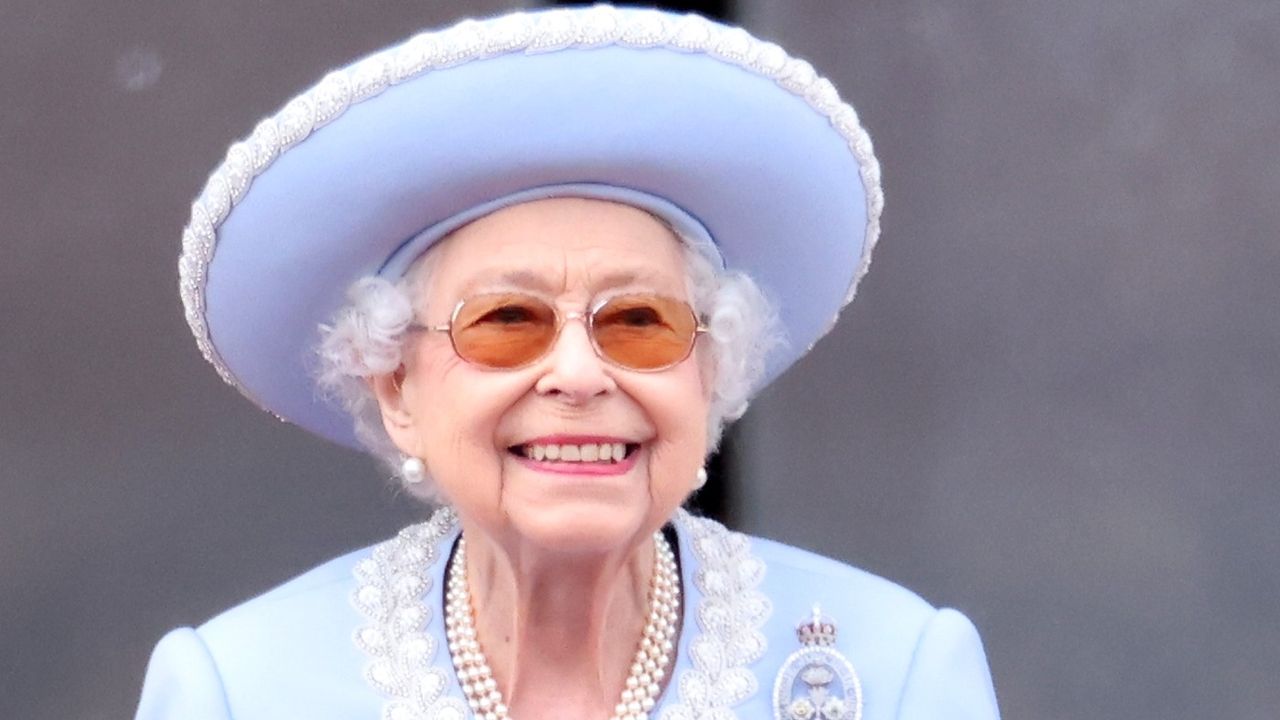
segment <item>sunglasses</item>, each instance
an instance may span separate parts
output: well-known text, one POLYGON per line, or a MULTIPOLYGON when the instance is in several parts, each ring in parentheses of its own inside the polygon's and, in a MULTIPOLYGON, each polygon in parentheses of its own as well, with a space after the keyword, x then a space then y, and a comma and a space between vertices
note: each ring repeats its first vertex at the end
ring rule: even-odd
POLYGON ((546 356, 554 344, 565 321, 583 320, 596 355, 605 360, 627 370, 650 372, 665 370, 681 362, 691 354, 697 336, 706 330, 688 303, 660 295, 632 294, 609 297, 596 302, 585 312, 560 313, 551 303, 534 296, 515 292, 477 295, 460 301, 455 307, 448 323, 434 326, 410 325, 411 330, 448 333, 455 351, 464 360, 485 368, 509 370, 525 367, 546 356))

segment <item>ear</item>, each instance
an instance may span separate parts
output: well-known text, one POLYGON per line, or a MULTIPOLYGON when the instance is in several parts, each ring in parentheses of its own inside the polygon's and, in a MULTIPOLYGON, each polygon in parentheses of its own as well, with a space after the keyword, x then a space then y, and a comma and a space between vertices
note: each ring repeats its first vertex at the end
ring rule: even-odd
POLYGON ((379 405, 381 418, 385 429, 393 443, 405 454, 419 458, 417 447, 416 418, 405 399, 403 389, 406 373, 405 367, 401 364, 394 372, 369 377, 367 381, 379 405))

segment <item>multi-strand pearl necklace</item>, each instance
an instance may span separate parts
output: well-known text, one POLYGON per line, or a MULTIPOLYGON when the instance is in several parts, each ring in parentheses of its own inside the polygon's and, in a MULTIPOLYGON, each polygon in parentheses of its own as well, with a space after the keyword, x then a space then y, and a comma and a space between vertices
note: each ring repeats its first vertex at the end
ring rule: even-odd
MULTIPOLYGON (((662 532, 654 533, 655 565, 651 578, 648 600, 649 615, 622 694, 610 720, 645 720, 656 703, 673 651, 680 600, 680 584, 673 551, 662 532)), ((475 716, 484 720, 509 720, 508 709, 478 642, 466 573, 466 547, 464 538, 460 538, 450 569, 446 594, 446 634, 453 661, 464 693, 475 716)))

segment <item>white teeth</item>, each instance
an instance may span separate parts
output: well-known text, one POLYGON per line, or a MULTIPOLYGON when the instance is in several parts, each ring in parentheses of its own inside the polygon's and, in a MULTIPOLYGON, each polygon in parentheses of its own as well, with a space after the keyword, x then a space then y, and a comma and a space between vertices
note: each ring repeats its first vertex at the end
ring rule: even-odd
POLYGON ((586 443, 584 444, 528 444, 521 446, 520 453, 527 458, 539 461, 592 462, 619 462, 626 457, 626 443, 586 443))

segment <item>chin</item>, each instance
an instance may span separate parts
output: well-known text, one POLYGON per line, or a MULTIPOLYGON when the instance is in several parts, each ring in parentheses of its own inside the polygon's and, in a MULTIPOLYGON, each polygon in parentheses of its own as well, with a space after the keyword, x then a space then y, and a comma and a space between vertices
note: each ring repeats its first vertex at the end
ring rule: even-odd
POLYGON ((508 507, 507 518, 513 531, 520 541, 551 552, 571 554, 607 554, 629 549, 638 544, 663 521, 651 517, 650 509, 588 500, 540 504, 535 507, 508 507))

